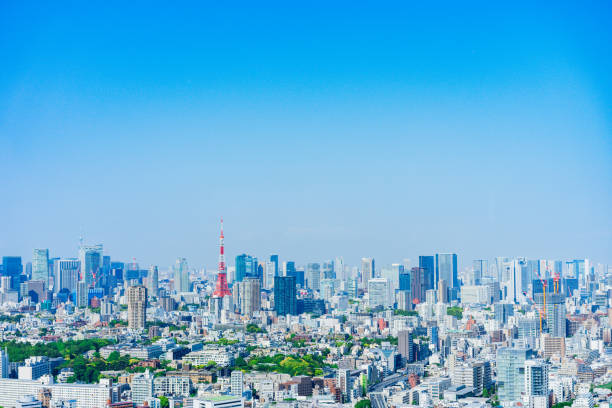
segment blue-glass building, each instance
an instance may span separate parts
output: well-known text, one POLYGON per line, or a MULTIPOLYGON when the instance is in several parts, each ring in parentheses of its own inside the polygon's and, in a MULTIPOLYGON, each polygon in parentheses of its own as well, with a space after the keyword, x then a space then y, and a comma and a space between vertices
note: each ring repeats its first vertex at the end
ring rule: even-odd
POLYGON ((274 309, 279 316, 292 315, 297 315, 296 279, 294 276, 276 276, 274 279, 274 309))

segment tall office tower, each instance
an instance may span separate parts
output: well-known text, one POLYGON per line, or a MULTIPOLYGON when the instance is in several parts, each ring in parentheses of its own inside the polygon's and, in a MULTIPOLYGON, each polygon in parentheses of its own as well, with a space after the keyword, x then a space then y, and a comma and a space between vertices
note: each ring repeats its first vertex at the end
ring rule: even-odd
POLYGON ((341 392, 342 396, 342 402, 347 403, 351 401, 350 391, 353 386, 353 381, 351 375, 351 369, 339 369, 337 373, 338 376, 337 381, 338 387, 341 392))
POLYGON ((425 274, 426 278, 425 280, 427 284, 427 289, 436 289, 435 270, 435 260, 434 256, 419 256, 419 268, 425 269, 425 274))
POLYGON ((333 279, 322 279, 320 283, 320 293, 322 298, 327 301, 330 301, 333 296, 334 296, 335 292, 335 282, 337 282, 333 279))
POLYGON ((498 274, 501 278, 499 282, 502 289, 504 300, 510 301, 516 303, 520 303, 524 297, 522 293, 524 289, 523 278, 526 274, 522 266, 524 262, 518 259, 500 258, 496 258, 496 265, 498 274))
POLYGON ((484 277, 488 276, 488 260, 473 260, 473 285, 480 285, 484 277))
POLYGON ((86 282, 87 287, 95 286, 95 281, 98 276, 99 271, 102 265, 103 257, 103 247, 101 243, 97 245, 81 245, 79 249, 80 273, 80 280, 86 282))
POLYGON ((231 391, 230 390, 231 395, 237 396, 241 397, 244 391, 244 375, 242 371, 238 370, 231 371, 230 383, 231 391))
POLYGON ((187 261, 187 259, 178 257, 175 263, 174 272, 174 287, 177 292, 190 292, 189 270, 187 261))
POLYGON ((215 290, 213 293, 213 297, 222 298, 226 296, 231 296, 232 294, 228 287, 226 265, 225 263, 224 246, 223 219, 221 219, 221 227, 219 245, 220 252, 219 256, 219 260, 218 271, 215 290))
POLYGON ((347 279, 345 268, 344 261, 342 257, 336 257, 334 265, 335 270, 336 274, 336 278, 341 280, 342 281, 346 281, 347 279))
POLYGON ((375 262, 373 258, 362 258, 361 263, 361 278, 362 288, 368 290, 368 280, 375 278, 375 262))
POLYGON ((242 254, 235 257, 235 268, 236 266, 235 275, 235 281, 239 282, 243 280, 247 277, 257 277, 257 260, 258 259, 246 254, 242 254))
POLYGON ((88 305, 88 292, 89 288, 86 282, 84 281, 78 281, 77 283, 76 294, 76 306, 81 308, 89 306, 88 305))
POLYGON ((49 253, 48 249, 34 249, 32 264, 32 280, 39 281, 43 281, 48 289, 49 285, 49 253))
POLYGON ((158 289, 159 282, 159 278, 158 267, 156 266, 152 266, 149 268, 147 280, 148 286, 148 292, 151 297, 157 297, 158 295, 159 287, 158 289))
MULTIPOLYGON (((524 375, 525 379, 524 384, 524 392, 526 397, 537 397, 535 396, 545 397, 549 397, 549 365, 544 359, 534 359, 530 360, 526 360, 524 364, 524 375)), ((529 400, 529 406, 534 407, 533 400, 529 400)), ((546 404, 545 406, 542 408, 546 408, 546 404)))
POLYGON ((268 290, 272 288, 273 287, 274 279, 275 275, 276 277, 276 265, 274 262, 268 261, 265 265, 265 270, 263 287, 268 290))
POLYGON ((308 263, 306 270, 306 286, 314 291, 319 290, 320 286, 321 277, 320 264, 318 263, 308 263))
POLYGON ((154 397, 154 376, 147 370, 143 373, 139 373, 134 375, 131 385, 132 397, 132 403, 138 406, 142 406, 144 402, 149 400, 154 397))
POLYGON ((438 294, 436 290, 431 289, 426 291, 426 303, 428 303, 430 305, 436 304, 438 300, 437 295, 438 294))
POLYGON ((407 363, 410 363, 414 361, 414 345, 411 331, 404 330, 398 332, 398 352, 407 363))
POLYGON ((372 308, 381 307, 385 308, 391 306, 392 299, 389 280, 384 278, 373 278, 368 281, 369 305, 372 308))
POLYGON ((415 267, 411 269, 411 292, 414 304, 422 303, 425 299, 425 295, 427 288, 427 284, 425 280, 425 270, 421 268, 415 267))
POLYGON ((494 310, 495 318, 502 326, 508 324, 508 318, 514 315, 514 304, 510 303, 494 303, 494 310))
POLYGON ((10 364, 8 352, 6 346, 4 350, 0 349, 0 378, 9 378, 10 368, 10 364))
POLYGON ((3 270, 3 275, 11 277, 11 290, 18 291, 20 285, 21 279, 21 275, 23 271, 22 261, 21 257, 11 256, 5 256, 2 258, 3 270))
POLYGON ((248 277, 238 284, 241 314, 250 317, 261 309, 261 295, 260 280, 255 277, 248 277))
POLYGON ((410 291, 411 289, 411 272, 409 271, 402 270, 399 275, 399 290, 404 291, 410 291))
POLYGON ((295 276, 295 272, 296 270, 294 261, 286 261, 284 262, 283 263, 283 276, 295 276))
POLYGON ((147 294, 147 288, 141 285, 131 286, 127 288, 126 294, 128 309, 128 328, 136 330, 141 330, 145 328, 146 320, 147 294))
POLYGON ((438 301, 442 303, 447 303, 449 302, 448 291, 448 286, 446 280, 441 280, 439 281, 438 282, 438 301))
POLYGON ((70 293, 74 293, 77 288, 77 284, 79 280, 79 276, 80 262, 76 259, 57 259, 54 263, 54 273, 55 277, 54 292, 58 293, 64 289, 67 289, 70 293))
POLYGON ((586 281, 586 276, 588 271, 590 270, 589 265, 589 259, 576 259, 568 263, 568 269, 569 275, 577 279, 578 279, 579 284, 584 284, 586 281))
MULTIPOLYGON (((552 293, 547 292, 546 297, 546 308, 544 317, 546 320, 548 333, 553 337, 566 337, 566 326, 565 295, 552 293)), ((543 292, 535 295, 534 301, 535 300, 540 310, 544 309, 544 297, 543 292)))
POLYGON ((449 288, 458 288, 459 286, 457 275, 457 255, 453 253, 441 253, 436 255, 436 275, 438 284, 442 280, 446 281, 449 288))
POLYGON ((334 263, 331 259, 327 261, 323 262, 322 269, 322 274, 324 279, 336 279, 336 275, 335 270, 334 263))
POLYGON ((524 368, 525 362, 528 358, 529 349, 523 348, 512 348, 504 347, 498 349, 496 358, 497 380, 499 400, 503 403, 507 403, 515 401, 521 401, 521 395, 524 390, 524 368))
POLYGON ((278 315, 297 315, 297 310, 296 285, 296 280, 294 276, 276 276, 274 280, 274 309, 278 315))
POLYGON ((279 276, 279 257, 277 254, 274 254, 270 255, 270 262, 274 263, 275 267, 275 271, 274 276, 279 276))

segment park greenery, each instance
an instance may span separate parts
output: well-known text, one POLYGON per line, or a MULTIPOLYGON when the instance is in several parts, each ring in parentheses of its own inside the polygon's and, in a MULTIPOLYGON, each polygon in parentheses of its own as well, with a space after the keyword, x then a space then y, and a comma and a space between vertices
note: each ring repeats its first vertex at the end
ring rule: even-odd
POLYGON ((0 349, 7 348, 10 361, 15 362, 20 362, 31 356, 38 356, 42 355, 51 358, 62 357, 67 360, 71 360, 78 356, 92 350, 98 351, 101 347, 111 344, 110 340, 95 338, 96 339, 76 340, 71 340, 63 342, 38 343, 33 345, 29 343, 12 341, 8 341, 0 342, 0 349))
POLYGON ((374 344, 381 345, 383 341, 384 342, 388 342, 393 345, 398 345, 398 337, 389 336, 385 338, 370 338, 364 337, 359 340, 364 347, 368 347, 372 344, 374 344))
POLYGON ((452 306, 447 308, 447 315, 454 316, 458 319, 461 320, 463 316, 463 308, 456 306, 452 306))
POLYGON ((405 316, 418 316, 418 312, 414 310, 408 310, 410 311, 398 309, 394 309, 394 315, 405 316))
POLYGON ((370 408, 371 406, 371 402, 369 399, 366 399, 359 401, 355 404, 355 408, 370 408))
POLYGON ((293 376, 305 375, 312 376, 323 375, 323 369, 327 366, 324 362, 324 355, 303 355, 305 356, 277 354, 273 356, 256 356, 246 360, 242 357, 238 357, 235 362, 235 368, 247 372, 251 371, 274 372, 289 374, 293 376))
POLYGON ((266 332, 265 329, 260 328, 258 325, 254 324, 247 324, 246 329, 247 332, 250 333, 264 333, 266 332))

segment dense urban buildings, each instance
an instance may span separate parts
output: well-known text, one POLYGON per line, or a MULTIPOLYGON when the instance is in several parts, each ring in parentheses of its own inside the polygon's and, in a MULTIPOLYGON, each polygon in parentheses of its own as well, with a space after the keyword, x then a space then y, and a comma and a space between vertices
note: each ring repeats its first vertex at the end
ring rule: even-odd
POLYGON ((18 256, 4 256, 0 277, 1 313, 0 386, 10 390, 0 395, 1 406, 95 407, 178 406, 254 406, 274 404, 280 407, 354 406, 368 403, 377 408, 406 406, 462 408, 512 407, 549 408, 561 404, 592 408, 605 405, 612 394, 612 268, 586 259, 563 261, 502 257, 461 262, 457 253, 421 255, 413 265, 409 259, 376 268, 374 258, 363 258, 353 267, 341 257, 301 265, 275 255, 258 257, 242 254, 235 257, 235 265, 225 265, 224 236, 221 232, 218 267, 211 271, 189 267, 184 257, 168 267, 141 267, 138 263, 113 260, 100 245, 82 245, 76 257, 50 257, 50 249, 34 249, 31 262, 18 256))

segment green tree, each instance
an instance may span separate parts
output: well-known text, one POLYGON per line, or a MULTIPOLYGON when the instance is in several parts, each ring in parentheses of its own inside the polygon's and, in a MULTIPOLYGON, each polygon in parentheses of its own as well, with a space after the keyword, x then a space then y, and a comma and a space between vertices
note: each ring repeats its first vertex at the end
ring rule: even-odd
POLYGON ((359 401, 355 404, 355 408, 370 408, 371 406, 371 402, 369 399, 366 399, 359 401))

